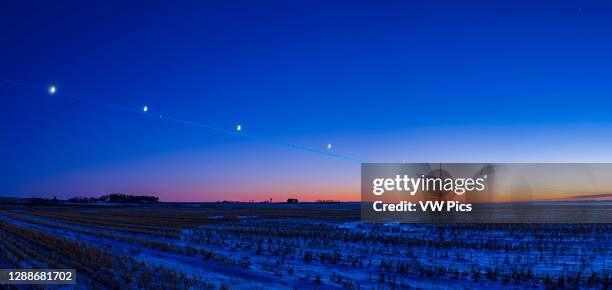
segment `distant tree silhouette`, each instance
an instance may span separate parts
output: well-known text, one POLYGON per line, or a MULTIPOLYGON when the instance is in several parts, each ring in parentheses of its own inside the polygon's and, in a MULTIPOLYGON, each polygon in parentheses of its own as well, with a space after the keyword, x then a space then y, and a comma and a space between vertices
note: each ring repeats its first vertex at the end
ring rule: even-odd
POLYGON ((98 202, 119 203, 138 203, 142 204, 155 203, 159 202, 159 198, 155 196, 137 196, 120 193, 114 193, 102 196, 98 198, 93 197, 87 198, 89 197, 75 197, 67 200, 71 203, 94 203, 98 202))

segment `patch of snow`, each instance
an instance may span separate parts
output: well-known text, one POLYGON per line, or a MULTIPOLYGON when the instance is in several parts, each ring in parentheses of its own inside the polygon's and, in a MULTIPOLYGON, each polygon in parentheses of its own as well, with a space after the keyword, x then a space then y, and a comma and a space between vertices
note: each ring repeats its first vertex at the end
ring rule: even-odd
POLYGON ((258 218, 258 216, 238 216, 239 219, 254 219, 258 218))

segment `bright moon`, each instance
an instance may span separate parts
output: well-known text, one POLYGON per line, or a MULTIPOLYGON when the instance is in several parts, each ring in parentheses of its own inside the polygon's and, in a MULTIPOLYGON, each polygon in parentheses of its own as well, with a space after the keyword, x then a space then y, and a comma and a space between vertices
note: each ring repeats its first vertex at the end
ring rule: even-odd
POLYGON ((240 132, 242 129, 241 125, 237 125, 236 127, 236 131, 240 132))
POLYGON ((56 87, 52 85, 52 87, 51 85, 48 89, 49 94, 55 94, 56 90, 56 87))
POLYGON ((327 144, 327 148, 329 151, 332 147, 332 144, 327 144))
POLYGON ((143 108, 143 112, 147 112, 148 110, 148 106, 145 105, 143 108))

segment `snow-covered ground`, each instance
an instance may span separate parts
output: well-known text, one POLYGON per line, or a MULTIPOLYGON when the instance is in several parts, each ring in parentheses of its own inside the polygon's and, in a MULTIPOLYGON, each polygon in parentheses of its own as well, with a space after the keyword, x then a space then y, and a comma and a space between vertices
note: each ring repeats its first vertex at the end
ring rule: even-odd
MULTIPOLYGON (((20 211, 0 211, 0 220, 13 225, 46 233, 108 252, 114 255, 130 257, 149 266, 175 270, 197 281, 204 281, 213 287, 241 289, 346 288, 400 288, 405 287, 445 289, 506 287, 561 288, 565 287, 602 288, 609 283, 612 260, 612 227, 608 225, 427 225, 394 223, 382 224, 371 224, 353 220, 320 219, 309 217, 273 217, 256 214, 233 215, 205 214, 200 224, 190 221, 186 227, 178 229, 176 238, 167 234, 172 227, 163 224, 163 219, 143 225, 129 223, 115 227, 108 221, 115 220, 116 213, 84 216, 81 222, 53 212, 44 213, 20 211), (155 236, 155 229, 159 229, 161 235, 155 236)), ((9 258, 13 259, 23 253, 13 253, 9 258)), ((23 261, 23 268, 31 264, 23 261)))

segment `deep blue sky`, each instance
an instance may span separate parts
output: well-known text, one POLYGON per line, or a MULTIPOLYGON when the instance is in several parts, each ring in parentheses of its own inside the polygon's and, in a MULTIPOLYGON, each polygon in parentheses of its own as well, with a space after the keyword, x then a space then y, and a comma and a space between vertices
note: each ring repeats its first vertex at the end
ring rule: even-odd
MULTIPOLYGON (((479 1, 367 1, 230 1, 132 4, 123 2, 57 1, 23 3, 11 0, 0 8, 0 77, 42 87, 55 84, 61 92, 138 109, 146 103, 151 111, 230 130, 239 122, 251 135, 323 149, 328 142, 334 144, 333 151, 371 161, 465 161, 488 162, 517 161, 611 161, 612 97, 612 3, 605 1, 479 1)), ((282 199, 288 196, 358 198, 359 166, 346 161, 132 114, 0 82, 1 165, 0 195, 57 195, 98 194, 114 191, 161 195, 164 200, 248 199, 271 195, 282 199)))

